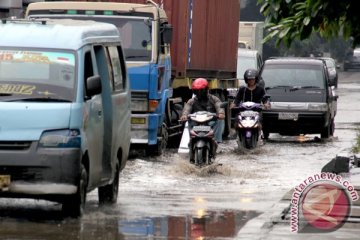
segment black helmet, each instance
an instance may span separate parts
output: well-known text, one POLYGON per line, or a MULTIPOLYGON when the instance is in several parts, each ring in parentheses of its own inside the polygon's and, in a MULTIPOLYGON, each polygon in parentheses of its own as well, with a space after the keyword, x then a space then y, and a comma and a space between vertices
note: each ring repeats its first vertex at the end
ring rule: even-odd
POLYGON ((255 82, 258 83, 259 81, 259 76, 258 76, 259 74, 257 70, 255 69, 247 69, 244 74, 244 79, 246 84, 247 83, 249 79, 255 79, 255 82))

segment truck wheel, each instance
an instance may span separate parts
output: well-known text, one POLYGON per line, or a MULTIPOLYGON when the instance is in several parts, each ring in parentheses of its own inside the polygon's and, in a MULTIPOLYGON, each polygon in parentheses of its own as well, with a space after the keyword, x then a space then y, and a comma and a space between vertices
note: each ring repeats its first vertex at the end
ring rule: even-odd
POLYGON ((147 146, 146 151, 146 155, 149 156, 161 156, 166 149, 168 141, 168 134, 167 127, 165 123, 163 123, 162 126, 160 136, 161 136, 161 140, 158 140, 157 144, 147 146))
POLYGON ((224 108, 225 112, 225 118, 224 120, 225 124, 224 128, 223 137, 226 138, 229 136, 231 129, 231 113, 229 105, 229 103, 225 109, 224 108))
POLYGON ((76 193, 73 195, 66 198, 62 204, 62 210, 64 215, 67 216, 75 218, 82 216, 85 207, 87 190, 88 179, 87 178, 88 175, 86 170, 83 164, 81 164, 80 171, 80 177, 78 185, 78 189, 76 193))
POLYGON ((114 204, 117 202, 119 183, 119 167, 117 164, 115 175, 112 183, 98 188, 98 195, 99 203, 100 205, 107 204, 114 204))

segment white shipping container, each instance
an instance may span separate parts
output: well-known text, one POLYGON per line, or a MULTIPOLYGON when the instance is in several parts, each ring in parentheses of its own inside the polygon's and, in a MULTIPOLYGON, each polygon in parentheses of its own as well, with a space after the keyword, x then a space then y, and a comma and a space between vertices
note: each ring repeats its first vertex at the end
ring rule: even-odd
POLYGON ((0 0, 0 9, 5 9, 18 8, 22 8, 22 0, 0 0))
POLYGON ((238 43, 243 42, 247 43, 250 47, 251 49, 256 50, 262 55, 263 43, 262 44, 263 38, 264 26, 264 22, 250 22, 240 21, 239 24, 239 28, 238 43))

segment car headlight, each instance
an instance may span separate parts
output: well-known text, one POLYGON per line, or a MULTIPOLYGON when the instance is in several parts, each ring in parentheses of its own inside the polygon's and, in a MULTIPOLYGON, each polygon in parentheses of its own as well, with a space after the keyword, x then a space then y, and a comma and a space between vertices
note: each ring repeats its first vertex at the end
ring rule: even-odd
POLYGON ((328 107, 326 103, 311 103, 308 105, 308 109, 311 111, 327 111, 328 107))
POLYGON ((39 147, 54 148, 80 148, 81 144, 81 139, 80 132, 79 130, 65 129, 67 130, 62 130, 46 131, 42 133, 39 143, 39 147))

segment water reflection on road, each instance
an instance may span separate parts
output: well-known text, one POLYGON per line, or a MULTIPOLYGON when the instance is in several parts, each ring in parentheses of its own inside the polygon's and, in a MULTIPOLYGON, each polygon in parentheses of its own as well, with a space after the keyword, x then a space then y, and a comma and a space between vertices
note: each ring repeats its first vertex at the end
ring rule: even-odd
MULTIPOLYGON (((121 211, 117 211, 110 207, 99 208, 94 205, 87 209, 88 213, 81 219, 62 219, 61 212, 59 206, 44 201, 40 204, 34 202, 30 200, 19 200, 18 204, 28 203, 30 206, 20 208, 15 204, 8 203, 6 208, 0 208, 1 212, 0 217, 7 220, 1 222, 0 233, 0 239, 51 239, 55 240, 66 239, 116 240, 121 239, 144 239, 148 238, 173 239, 202 239, 206 237, 212 237, 231 238, 236 236, 238 232, 245 224, 249 220, 261 214, 255 211, 206 211, 206 209, 199 208, 191 214, 187 214, 176 216, 148 217, 135 220, 127 220, 121 218, 121 211)), ((204 199, 196 199, 200 206, 204 199)))

